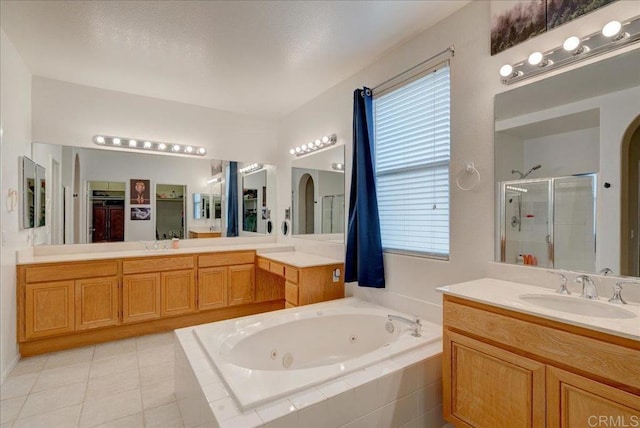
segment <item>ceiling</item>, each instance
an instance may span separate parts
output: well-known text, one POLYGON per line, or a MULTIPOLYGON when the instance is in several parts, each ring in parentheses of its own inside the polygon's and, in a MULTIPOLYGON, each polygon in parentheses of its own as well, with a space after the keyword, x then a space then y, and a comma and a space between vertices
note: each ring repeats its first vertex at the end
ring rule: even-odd
POLYGON ((0 5, 1 25, 34 75, 102 88, 242 113, 274 118, 284 115, 370 64, 394 47, 466 5, 469 1, 102 1, 2 1, 0 5))

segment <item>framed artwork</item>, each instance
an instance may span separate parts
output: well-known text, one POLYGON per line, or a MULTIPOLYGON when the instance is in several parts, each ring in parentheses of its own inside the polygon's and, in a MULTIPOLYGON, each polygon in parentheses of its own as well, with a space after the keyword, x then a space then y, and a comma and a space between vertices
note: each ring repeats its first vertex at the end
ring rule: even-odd
POLYGON ((150 220, 151 218, 151 208, 149 207, 131 207, 130 219, 133 220, 150 220))
POLYGON ((493 0, 491 3, 491 55, 494 55, 508 48, 523 42, 534 36, 546 32, 546 0, 493 0))
POLYGON ((562 25, 618 0, 491 0, 491 55, 494 55, 508 48, 523 42, 533 37, 562 25))
POLYGON ((147 205, 151 203, 150 196, 150 180, 138 179, 130 179, 130 201, 131 205, 147 205))

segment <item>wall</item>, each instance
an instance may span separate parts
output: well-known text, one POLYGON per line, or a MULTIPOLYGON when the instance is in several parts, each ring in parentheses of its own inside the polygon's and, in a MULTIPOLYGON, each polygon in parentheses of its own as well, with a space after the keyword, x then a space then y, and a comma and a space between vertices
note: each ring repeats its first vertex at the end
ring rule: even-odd
POLYGON ((266 163, 275 163, 277 126, 275 121, 186 104, 106 90, 38 77, 33 78, 33 141, 80 147, 95 147, 91 140, 94 135, 100 134, 204 146, 208 151, 207 158, 266 163))
POLYGON ((19 208, 9 212, 5 196, 11 190, 20 190, 19 157, 24 156, 31 156, 31 74, 4 31, 0 29, 0 148, 2 162, 0 187, 1 191, 0 223, 2 227, 0 264, 1 268, 0 295, 0 384, 18 359, 18 353, 16 335, 16 251, 30 246, 33 232, 19 229, 19 208))
MULTIPOLYGON (((335 86, 282 119, 280 132, 279 207, 280 214, 291 204, 287 197, 291 192, 290 177, 287 171, 291 163, 290 148, 323 135, 337 133, 338 143, 346 144, 347 189, 350 185, 352 127, 352 93, 356 88, 364 86, 372 87, 417 64, 451 45, 455 45, 455 57, 451 59, 451 112, 452 116, 451 151, 451 174, 455 174, 471 160, 483 176, 480 185, 472 191, 464 192, 451 185, 451 212, 450 259, 445 261, 389 254, 384 259, 387 281, 386 292, 440 304, 441 298, 435 287, 485 276, 487 262, 493 260, 494 250, 493 227, 494 223, 493 98, 496 94, 558 73, 554 72, 507 87, 500 83, 498 72, 501 65, 521 61, 535 50, 546 51, 561 45, 563 40, 574 33, 582 35, 597 31, 609 20, 636 16, 638 3, 631 1, 619 1, 568 24, 491 57, 489 53, 490 25, 490 1, 476 1, 400 46, 390 51, 375 63, 335 86)), ((342 258, 340 251, 335 251, 334 256, 342 258)), ((564 73, 577 66, 561 69, 564 73)))

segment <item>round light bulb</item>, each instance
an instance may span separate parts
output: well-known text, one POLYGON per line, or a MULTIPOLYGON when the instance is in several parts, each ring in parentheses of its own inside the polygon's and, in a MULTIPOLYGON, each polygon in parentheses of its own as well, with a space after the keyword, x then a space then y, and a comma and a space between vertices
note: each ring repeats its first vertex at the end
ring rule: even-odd
POLYGON ((112 140, 114 145, 119 145, 121 144, 121 140, 118 138, 113 138, 113 140, 112 140))
POLYGON ((327 143, 329 142, 329 138, 328 136, 324 136, 322 139, 322 142, 326 144, 327 143))
POLYGON ((541 63, 543 59, 543 54, 540 52, 533 52, 528 58, 528 63, 532 65, 537 65, 541 63))
POLYGON ((204 147, 200 147, 197 151, 199 154, 204 155, 206 153, 206 149, 204 147))
POLYGON ((162 143, 161 142, 158 146, 158 149, 161 150, 165 150, 166 148, 166 144, 162 143))
POLYGON ((295 153, 301 153, 302 151, 301 147, 296 147, 295 151, 297 152, 295 153))
POLYGON ((132 147, 136 147, 137 145, 137 141, 135 140, 129 140, 129 146, 132 147))
POLYGON ((173 150, 177 152, 178 151, 179 151, 181 147, 179 146, 181 145, 174 145, 173 148, 173 150))
POLYGON ((513 72, 513 68, 512 65, 508 64, 505 64, 500 68, 499 73, 501 76, 506 78, 507 77, 511 76, 513 72))
POLYGON ((187 146, 185 150, 187 153, 191 153, 193 150, 194 149, 190 146, 187 146))
POLYGON ((602 28, 602 34, 606 37, 614 37, 618 35, 621 31, 622 27, 622 24, 618 21, 612 21, 608 23, 602 28))
POLYGON ((151 148, 152 146, 151 142, 147 141, 145 141, 144 144, 144 148, 147 149, 151 148))
POLYGON ((104 137, 100 136, 97 136, 96 138, 96 142, 100 144, 104 144, 105 140, 104 137))
POLYGON ((316 141, 315 139, 315 144, 318 146, 320 146, 321 142, 320 138, 319 140, 318 138, 316 141))
POLYGON ((563 44, 563 48, 565 51, 572 52, 576 51, 580 46, 581 42, 579 38, 575 36, 571 36, 565 40, 563 44))
POLYGON ((290 149, 289 153, 292 155, 296 154, 295 153, 295 149, 290 149))

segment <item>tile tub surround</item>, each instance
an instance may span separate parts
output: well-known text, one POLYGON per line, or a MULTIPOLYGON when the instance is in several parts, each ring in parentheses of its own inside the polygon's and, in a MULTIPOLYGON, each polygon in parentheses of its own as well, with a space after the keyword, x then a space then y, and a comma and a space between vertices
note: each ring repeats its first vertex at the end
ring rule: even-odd
POLYGON ((242 413, 195 336, 192 327, 175 331, 177 340, 175 363, 176 399, 186 427, 301 427, 399 427, 408 426, 431 427, 444 425, 441 408, 441 360, 442 342, 438 340, 417 349, 321 384, 276 400, 270 403, 242 413))

